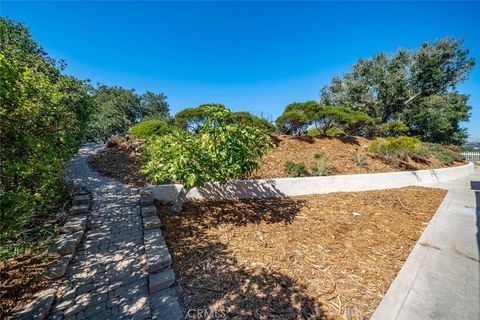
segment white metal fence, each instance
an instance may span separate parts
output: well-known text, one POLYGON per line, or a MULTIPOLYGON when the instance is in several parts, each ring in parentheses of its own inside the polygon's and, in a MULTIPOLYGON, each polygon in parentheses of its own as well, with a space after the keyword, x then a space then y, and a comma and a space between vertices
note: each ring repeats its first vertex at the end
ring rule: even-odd
POLYGON ((474 152, 462 152, 461 154, 469 161, 480 161, 480 152, 478 151, 474 152))

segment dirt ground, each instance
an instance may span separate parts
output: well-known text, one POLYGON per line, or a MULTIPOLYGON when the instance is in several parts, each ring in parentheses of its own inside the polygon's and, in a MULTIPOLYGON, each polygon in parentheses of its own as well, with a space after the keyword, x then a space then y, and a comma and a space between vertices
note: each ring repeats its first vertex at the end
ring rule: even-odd
MULTIPOLYGON (((288 176, 284 170, 284 166, 287 161, 306 164, 307 168, 311 168, 314 163, 314 154, 321 152, 325 153, 329 159, 332 165, 331 171, 328 175, 350 174, 387 172, 407 170, 416 170, 446 167, 443 163, 434 158, 430 159, 428 163, 414 162, 413 160, 403 163, 401 168, 390 165, 386 163, 381 159, 368 154, 366 160, 366 167, 359 167, 352 159, 352 152, 366 153, 366 149, 371 141, 362 137, 347 137, 343 138, 327 137, 311 137, 307 136, 300 138, 294 138, 290 136, 276 136, 276 142, 277 146, 272 152, 263 158, 263 164, 259 170, 254 173, 253 177, 258 178, 279 178, 288 176)), ((452 165, 458 165, 462 163, 456 163, 452 165)))
POLYGON ((346 319, 368 319, 374 311, 445 195, 447 191, 420 187, 410 187, 399 189, 350 193, 340 193, 279 199, 247 201, 187 202, 181 214, 169 214, 167 204, 157 203, 163 231, 173 259, 173 266, 178 282, 178 288, 184 309, 203 308, 236 319, 346 319))
POLYGON ((122 182, 123 183, 138 186, 143 186, 147 184, 146 180, 139 172, 138 157, 139 157, 138 153, 131 151, 126 148, 105 148, 94 155, 89 157, 88 159, 90 166, 105 176, 113 178, 122 182))
POLYGON ((31 252, 22 256, 0 263, 0 319, 9 319, 16 313, 22 310, 31 300, 34 294, 44 289, 48 288, 51 281, 44 281, 40 282, 34 281, 35 277, 45 270, 50 264, 54 263, 54 260, 48 260, 46 256, 42 254, 38 254, 34 252, 31 252))

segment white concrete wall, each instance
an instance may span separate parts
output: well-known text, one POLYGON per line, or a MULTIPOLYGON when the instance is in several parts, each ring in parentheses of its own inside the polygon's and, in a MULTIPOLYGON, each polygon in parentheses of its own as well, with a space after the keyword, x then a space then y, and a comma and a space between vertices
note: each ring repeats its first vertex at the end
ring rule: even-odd
MULTIPOLYGON (((194 188, 187 194, 187 200, 222 199, 251 199, 274 198, 289 196, 295 196, 336 192, 362 191, 395 188, 450 180, 466 176, 474 172, 474 164, 470 163, 462 166, 438 169, 411 171, 367 174, 343 175, 312 177, 247 180, 236 180, 223 185, 212 183, 207 184, 202 188, 194 188)), ((166 201, 173 201, 182 186, 177 184, 167 184, 169 185, 150 186, 155 199, 166 201)))

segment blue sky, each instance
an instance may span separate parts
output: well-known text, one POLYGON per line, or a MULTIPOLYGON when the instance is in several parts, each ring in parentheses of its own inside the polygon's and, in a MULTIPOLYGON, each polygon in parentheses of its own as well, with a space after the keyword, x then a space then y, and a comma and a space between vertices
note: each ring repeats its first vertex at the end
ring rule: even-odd
MULTIPOLYGON (((80 2, 66 1, 44 2, 17 2, 1 0, 0 14, 25 23, 33 35, 54 58, 63 58, 68 64, 66 73, 95 82, 132 88, 141 93, 147 90, 166 93, 173 114, 184 108, 210 102, 222 103, 234 110, 246 110, 275 119, 287 104, 295 101, 318 100, 320 88, 328 83, 333 76, 344 74, 359 58, 367 58, 379 52, 393 53, 400 47, 412 49, 427 41, 431 42, 446 35, 463 38, 473 56, 480 60, 480 3, 446 2, 337 2, 192 2, 80 2)), ((470 80, 458 87, 459 91, 471 95, 470 103, 473 107, 471 121, 466 124, 472 137, 480 137, 480 64, 472 71, 470 80)))

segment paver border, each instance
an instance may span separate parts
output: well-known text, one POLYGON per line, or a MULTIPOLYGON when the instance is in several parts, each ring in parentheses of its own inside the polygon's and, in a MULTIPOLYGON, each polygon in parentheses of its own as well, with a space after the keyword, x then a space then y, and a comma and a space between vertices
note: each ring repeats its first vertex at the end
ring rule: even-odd
POLYGON ((60 237, 50 248, 48 254, 53 257, 57 257, 58 261, 45 270, 33 280, 35 281, 50 280, 55 280, 48 288, 36 293, 33 300, 21 311, 14 315, 13 319, 21 319, 30 320, 28 319, 42 320, 47 317, 56 295, 57 290, 59 285, 57 280, 61 279, 65 275, 67 268, 74 256, 75 252, 82 240, 85 234, 86 225, 92 202, 92 195, 86 187, 80 184, 74 184, 74 195, 72 202, 73 206, 69 209, 69 217, 63 227, 69 224, 70 221, 77 220, 79 216, 84 216, 78 227, 72 228, 64 228, 60 237), (73 242, 75 245, 72 253, 70 250, 66 251, 65 247, 73 242), (83 208, 78 209, 79 205, 83 208))
POLYGON ((143 221, 143 232, 145 251, 147 262, 147 267, 150 296, 150 304, 152 315, 152 319, 171 320, 179 320, 184 319, 184 315, 179 303, 175 289, 173 287, 176 281, 175 275, 171 265, 172 260, 161 231, 161 222, 156 213, 155 201, 151 189, 145 188, 140 191, 139 205, 143 221))

